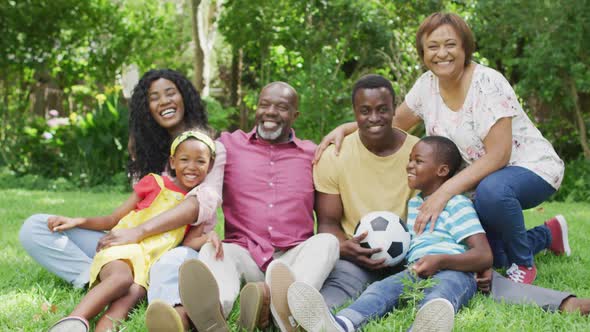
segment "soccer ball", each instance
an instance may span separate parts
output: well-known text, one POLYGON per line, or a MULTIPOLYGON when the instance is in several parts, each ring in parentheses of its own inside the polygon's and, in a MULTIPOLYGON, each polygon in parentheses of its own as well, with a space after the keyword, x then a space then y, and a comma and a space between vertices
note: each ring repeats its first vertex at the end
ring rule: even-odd
POLYGON ((405 257, 410 245, 410 235, 403 220, 397 215, 388 211, 375 211, 369 213, 361 218, 355 229, 355 237, 367 231, 368 235, 360 242, 361 247, 368 248, 382 248, 381 252, 376 253, 371 256, 372 259, 380 259, 385 258, 385 265, 392 266, 399 264, 405 257))

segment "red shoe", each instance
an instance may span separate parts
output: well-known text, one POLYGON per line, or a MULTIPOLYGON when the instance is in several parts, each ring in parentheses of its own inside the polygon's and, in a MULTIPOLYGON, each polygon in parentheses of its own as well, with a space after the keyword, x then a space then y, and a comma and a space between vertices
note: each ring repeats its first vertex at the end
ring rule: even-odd
POLYGON ((514 282, 518 283, 531 284, 536 278, 537 270, 535 266, 529 267, 518 265, 513 263, 510 268, 506 271, 507 277, 514 282))
POLYGON ((568 232, 567 223, 565 219, 562 215, 558 215, 545 222, 545 224, 549 229, 551 233, 552 237, 552 241, 548 249, 556 255, 563 255, 570 256, 571 252, 568 239, 568 232))

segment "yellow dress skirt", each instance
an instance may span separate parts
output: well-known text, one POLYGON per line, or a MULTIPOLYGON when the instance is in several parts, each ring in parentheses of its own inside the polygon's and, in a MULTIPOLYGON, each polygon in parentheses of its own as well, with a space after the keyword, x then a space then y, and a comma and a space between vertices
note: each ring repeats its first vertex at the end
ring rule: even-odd
MULTIPOLYGON (((127 262, 133 270, 134 278, 134 282, 146 288, 147 289, 149 270, 152 264, 159 259, 159 257, 167 251, 177 246, 182 240, 185 234, 186 227, 184 226, 167 232, 149 237, 138 243, 115 246, 104 249, 96 254, 90 269, 90 287, 94 286, 98 281, 99 273, 103 266, 110 262, 117 260, 123 260, 127 262)), ((127 229, 135 227, 143 223, 165 211, 169 210, 177 205, 184 199, 184 195, 165 187, 163 179, 159 175, 151 174, 147 176, 153 176, 160 187, 160 192, 149 207, 143 209, 138 211, 133 211, 123 217, 113 229, 127 229)))

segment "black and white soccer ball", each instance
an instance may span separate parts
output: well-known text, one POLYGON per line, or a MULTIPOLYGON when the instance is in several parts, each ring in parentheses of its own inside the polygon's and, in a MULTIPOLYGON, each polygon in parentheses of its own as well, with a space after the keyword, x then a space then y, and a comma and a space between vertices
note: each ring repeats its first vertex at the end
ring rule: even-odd
POLYGON ((367 231, 367 236, 361 241, 360 245, 365 248, 382 248, 381 252, 376 253, 371 256, 372 259, 380 259, 385 258, 385 264, 388 266, 394 266, 400 263, 405 257, 408 251, 410 244, 410 235, 404 222, 398 215, 388 211, 375 211, 367 214, 361 218, 355 229, 355 237, 367 231))

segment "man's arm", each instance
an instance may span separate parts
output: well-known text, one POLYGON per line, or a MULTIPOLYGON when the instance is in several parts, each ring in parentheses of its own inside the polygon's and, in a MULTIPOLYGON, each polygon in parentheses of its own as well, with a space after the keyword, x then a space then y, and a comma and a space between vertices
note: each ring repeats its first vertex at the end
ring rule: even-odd
POLYGON ((385 259, 374 260, 369 257, 375 253, 381 251, 379 248, 371 249, 362 248, 359 243, 366 237, 367 233, 348 239, 340 224, 343 216, 343 207, 340 195, 334 194, 328 194, 316 192, 316 211, 318 222, 318 233, 329 233, 334 235, 340 240, 340 258, 348 260, 356 264, 373 270, 385 267, 384 263, 385 259))
POLYGON ((315 206, 318 222, 318 233, 329 233, 334 235, 338 238, 340 242, 346 241, 347 239, 346 235, 341 226, 341 222, 343 215, 343 208, 340 195, 332 194, 327 194, 316 191, 315 198, 315 206))
POLYGON ((413 269, 421 276, 425 277, 430 276, 441 270, 451 270, 469 272, 480 272, 492 266, 493 260, 493 256, 486 237, 484 233, 480 233, 469 236, 464 241, 471 248, 462 254, 450 255, 445 254, 437 255, 431 255, 425 256, 420 259, 413 265, 413 269))

